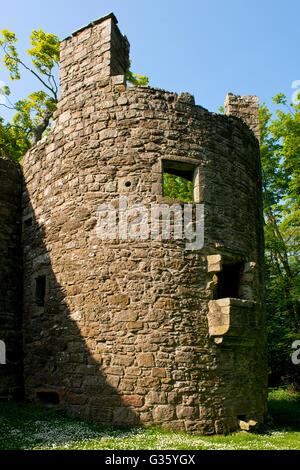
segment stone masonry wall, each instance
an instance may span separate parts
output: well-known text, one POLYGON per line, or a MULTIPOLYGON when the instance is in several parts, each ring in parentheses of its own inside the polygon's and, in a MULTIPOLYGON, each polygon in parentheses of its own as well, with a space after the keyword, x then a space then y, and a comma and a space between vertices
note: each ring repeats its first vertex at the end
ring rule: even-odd
POLYGON ((249 126, 253 131, 259 142, 260 140, 260 135, 259 118, 258 111, 259 101, 257 96, 251 96, 247 95, 242 97, 231 93, 228 93, 225 100, 225 113, 228 115, 233 115, 243 119, 249 126))
POLYGON ((2 349, 5 344, 5 363, 0 363, 0 400, 5 400, 15 398, 19 398, 22 394, 22 338, 21 329, 22 295, 21 250, 20 240, 21 230, 21 175, 19 167, 8 159, 0 158, 0 338, 2 349))
POLYGON ((111 43, 108 32, 119 39, 125 58, 119 55, 118 63, 128 63, 128 50, 111 15, 81 30, 62 43, 62 95, 50 134, 26 154, 23 162, 25 185, 23 196, 23 217, 32 219, 32 224, 24 229, 24 359, 26 396, 32 400, 57 402, 69 412, 100 423, 126 426, 151 423, 196 433, 219 433, 263 423, 266 411, 265 337, 263 299, 261 291, 263 249, 258 141, 245 123, 236 117, 214 114, 195 104, 192 96, 146 87, 125 87, 124 74, 111 75, 115 67, 107 53, 111 43), (205 242, 202 250, 186 250, 185 240, 101 239, 97 236, 98 210, 100 204, 107 203, 118 209, 120 196, 126 196, 129 205, 143 203, 149 210, 152 203, 175 203, 163 196, 162 171, 165 161, 180 165, 188 164, 196 170, 195 191, 197 202, 205 204, 205 242), (221 270, 236 264, 242 267, 238 299, 220 298, 216 295, 221 270), (44 303, 37 293, 40 278, 44 283, 44 303), (104 62, 110 74, 102 73, 104 62), (105 37, 105 48, 101 42, 101 37, 105 37))

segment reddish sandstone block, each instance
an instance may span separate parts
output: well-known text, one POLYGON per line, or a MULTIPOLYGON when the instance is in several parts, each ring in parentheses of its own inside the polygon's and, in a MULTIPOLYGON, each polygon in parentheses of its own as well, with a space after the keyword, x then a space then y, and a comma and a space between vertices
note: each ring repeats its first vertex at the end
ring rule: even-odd
POLYGON ((128 405, 137 406, 142 406, 143 404, 143 399, 141 396, 135 395, 123 395, 121 398, 124 404, 128 405))

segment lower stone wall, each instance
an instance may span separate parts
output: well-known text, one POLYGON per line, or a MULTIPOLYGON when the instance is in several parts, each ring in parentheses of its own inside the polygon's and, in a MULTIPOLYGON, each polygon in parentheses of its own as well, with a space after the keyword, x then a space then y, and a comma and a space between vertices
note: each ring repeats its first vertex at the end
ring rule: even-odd
POLYGON ((21 324, 22 302, 22 281, 21 258, 21 173, 18 165, 7 159, 0 158, 0 339, 1 343, 0 372, 0 400, 15 399, 22 396, 22 345, 21 324))

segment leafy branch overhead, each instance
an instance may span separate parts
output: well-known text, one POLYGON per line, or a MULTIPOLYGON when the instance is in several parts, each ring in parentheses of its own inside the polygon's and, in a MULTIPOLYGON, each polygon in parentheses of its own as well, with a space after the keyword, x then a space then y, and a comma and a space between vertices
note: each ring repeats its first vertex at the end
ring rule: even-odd
MULTIPOLYGON (((9 72, 9 76, 12 81, 21 79, 21 69, 31 73, 43 88, 30 94, 29 96, 14 103, 10 99, 10 89, 7 85, 0 88, 0 94, 5 96, 7 104, 1 102, 0 105, 16 111, 11 122, 5 124, 3 118, 0 117, 0 155, 19 161, 29 148, 41 139, 44 133, 48 131, 51 118, 57 106, 59 89, 56 79, 60 57, 60 42, 58 37, 53 34, 48 34, 41 30, 33 30, 30 39, 31 48, 26 51, 31 60, 30 66, 20 58, 16 46, 18 40, 12 31, 5 29, 1 31, 0 44, 4 54, 3 63, 9 72)), ((134 73, 127 69, 126 78, 128 82, 136 86, 148 86, 148 78, 134 73)))
MULTIPOLYGON (((132 72, 129 67, 126 72, 126 80, 130 83, 135 86, 148 86, 149 80, 149 78, 148 77, 137 74, 132 73, 132 72)), ((133 61, 130 61, 130 67, 132 62, 133 61)))
POLYGON ((9 156, 13 159, 19 161, 30 146, 35 144, 42 136, 44 132, 48 129, 50 120, 56 108, 58 100, 58 87, 55 76, 59 62, 60 43, 58 37, 52 34, 47 34, 41 30, 33 30, 30 38, 31 48, 27 50, 27 54, 32 58, 30 66, 20 58, 16 47, 17 39, 14 33, 8 30, 2 30, 0 41, 0 45, 4 51, 3 63, 9 72, 9 76, 12 81, 21 79, 21 69, 25 70, 31 73, 39 82, 43 86, 43 90, 36 91, 32 93, 26 98, 13 103, 10 101, 10 90, 8 86, 5 86, 0 90, 2 94, 6 96, 6 100, 9 104, 3 104, 1 105, 16 111, 11 123, 4 124, 3 118, 0 122, 0 151, 3 156, 9 156))
POLYGON ((32 73, 42 84, 48 91, 54 100, 57 102, 58 97, 57 96, 58 88, 53 71, 59 63, 60 45, 58 37, 52 34, 47 34, 41 30, 33 30, 30 38, 30 42, 33 47, 27 50, 27 54, 32 57, 32 61, 33 68, 26 64, 20 59, 15 45, 18 41, 14 33, 8 30, 1 30, 2 38, 0 41, 0 45, 2 46, 4 53, 3 63, 10 73, 10 80, 19 80, 21 77, 20 70, 20 66, 32 73))

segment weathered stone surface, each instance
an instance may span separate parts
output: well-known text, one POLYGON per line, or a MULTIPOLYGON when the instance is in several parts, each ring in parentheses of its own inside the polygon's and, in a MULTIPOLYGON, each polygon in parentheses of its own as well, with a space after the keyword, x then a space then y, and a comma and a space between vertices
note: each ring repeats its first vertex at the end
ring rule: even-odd
POLYGON ((121 307, 119 308, 126 307, 130 301, 127 295, 123 294, 117 294, 109 296, 108 297, 108 301, 112 306, 121 307))
POLYGON ((165 392, 153 391, 151 391, 147 394, 145 403, 148 404, 165 404, 167 401, 167 396, 165 392))
MULTIPOLYGON (((9 399, 18 398, 22 396, 22 335, 21 328, 22 320, 21 315, 22 307, 21 303, 22 291, 21 251, 21 174, 19 166, 7 159, 0 158, 0 340, 5 344, 5 363, 0 363, 0 399, 4 400, 9 399)), ((27 215, 24 220, 30 221, 27 215)))
POLYGON ((171 405, 159 405, 154 408, 153 413, 153 417, 156 423, 164 422, 165 421, 170 422, 173 420, 175 413, 174 407, 171 405))
POLYGON ((176 413, 178 418, 181 419, 188 419, 197 418, 199 413, 199 411, 198 407, 186 406, 180 405, 176 407, 176 413))
MULTIPOLYGON (((257 104, 255 99, 230 97, 231 115, 218 115, 195 105, 192 95, 172 93, 149 87, 126 87, 124 78, 128 62, 128 42, 120 33, 112 14, 74 33, 61 44, 61 97, 51 131, 24 156, 23 218, 31 214, 32 222, 23 229, 24 302, 23 313, 25 396, 31 400, 58 399, 61 406, 71 414, 102 423, 126 426, 142 423, 159 423, 165 427, 196 433, 225 432, 239 428, 239 421, 262 423, 266 412, 265 322, 263 304, 263 242, 259 144, 246 122, 256 131, 257 104), (166 240, 115 238, 100 239, 97 232, 99 204, 109 204, 118 210, 120 195, 126 195, 129 205, 142 204, 150 211, 151 204, 160 202, 170 206, 175 202, 163 196, 163 169, 166 159, 181 170, 185 164, 194 169, 193 178, 195 201, 204 204, 205 228, 204 247, 200 250, 186 250, 185 240, 171 238, 166 240), (235 263, 242 265, 236 300, 227 295, 218 299, 224 267, 235 263), (220 316, 210 317, 209 301, 219 304, 220 316), (210 335, 212 326, 224 326, 221 337, 210 335), (42 300, 38 287, 42 283, 42 300), (252 117, 247 121, 245 111, 252 117)), ((12 198, 6 181, 0 189, 0 210, 6 218, 8 211, 7 202, 12 198)), ((13 228, 0 228, 0 235, 16 229, 13 221, 13 228)), ((12 285, 7 291, 8 298, 16 295, 12 285)), ((4 315, 14 317, 15 306, 4 315)), ((19 244, 12 240, 11 249, 19 244)))
POLYGON ((152 375, 155 377, 159 377, 164 378, 166 377, 166 370, 162 368, 153 367, 152 371, 152 375))
POLYGON ((209 255, 208 257, 207 255, 208 271, 209 272, 217 272, 221 271, 222 265, 222 256, 220 255, 209 255))
POLYGON ((143 404, 143 399, 141 396, 133 395, 123 395, 122 397, 122 401, 123 401, 125 405, 140 406, 144 405, 143 404))
POLYGON ((150 367, 154 366, 154 357, 152 353, 138 353, 137 356, 137 362, 140 367, 142 366, 145 367, 150 367))
POLYGON ((242 97, 231 93, 228 93, 225 100, 225 114, 230 115, 236 116, 243 119, 249 126, 253 131, 259 142, 260 140, 260 134, 259 117, 257 111, 259 104, 258 97, 246 95, 242 97))

